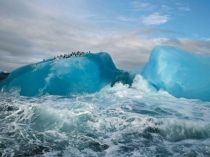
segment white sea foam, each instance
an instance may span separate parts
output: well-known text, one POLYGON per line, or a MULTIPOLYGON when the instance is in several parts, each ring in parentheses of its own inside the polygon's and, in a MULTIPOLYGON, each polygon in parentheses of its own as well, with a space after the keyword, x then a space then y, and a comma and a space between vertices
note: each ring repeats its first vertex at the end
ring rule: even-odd
POLYGON ((0 138, 0 151, 3 156, 35 156, 112 156, 153 156, 157 155, 162 156, 206 156, 210 155, 210 121, 210 103, 197 100, 191 100, 182 98, 178 99, 163 91, 158 91, 139 75, 137 75, 131 88, 120 83, 115 84, 113 88, 107 86, 97 93, 77 95, 66 97, 47 95, 33 98, 25 97, 19 95, 19 89, 14 89, 9 93, 0 92, 0 138))

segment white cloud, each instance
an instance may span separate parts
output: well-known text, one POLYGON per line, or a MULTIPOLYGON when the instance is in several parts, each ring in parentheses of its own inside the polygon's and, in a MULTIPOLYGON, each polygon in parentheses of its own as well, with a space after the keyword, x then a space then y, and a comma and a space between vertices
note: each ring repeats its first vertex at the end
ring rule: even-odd
POLYGON ((175 3, 177 7, 180 11, 190 11, 191 10, 188 6, 187 4, 181 3, 175 3))
POLYGON ((161 10, 166 13, 171 14, 173 10, 174 9, 165 4, 164 3, 161 7, 161 10))
POLYGON ((208 41, 210 41, 210 38, 201 38, 201 40, 208 41))
POLYGON ((135 1, 131 3, 132 7, 137 11, 146 10, 151 10, 155 8, 155 6, 148 3, 138 2, 140 1, 135 1))
POLYGON ((165 23, 169 20, 169 15, 161 15, 157 12, 155 13, 154 13, 148 16, 143 16, 142 18, 142 22, 146 25, 157 25, 165 23))
POLYGON ((133 22, 137 20, 138 19, 127 17, 121 16, 117 18, 118 20, 126 22, 133 22))
MULTIPOLYGON (((0 20, 1 24, 0 31, 0 69, 10 71, 20 66, 38 61, 44 58, 49 58, 61 54, 74 51, 85 51, 98 52, 101 50, 108 52, 112 57, 114 62, 118 68, 125 69, 133 69, 144 65, 148 59, 151 51, 155 46, 162 45, 170 45, 194 52, 203 53, 207 53, 210 48, 210 40, 202 41, 204 40, 183 39, 153 38, 149 38, 150 35, 154 33, 161 33, 162 35, 175 32, 168 30, 153 28, 135 28, 131 31, 126 30, 122 32, 118 30, 114 31, 111 29, 103 27, 104 28, 97 27, 88 17, 94 15, 84 8, 74 7, 67 10, 64 9, 57 10, 51 6, 51 3, 47 3, 48 5, 43 7, 40 5, 36 5, 35 1, 27 1, 22 4, 21 1, 13 1, 14 5, 3 6, 4 10, 0 10, 0 20), (78 8, 78 10, 84 10, 85 13, 78 11, 73 10, 74 8, 78 8), (18 4, 21 9, 16 8, 18 2, 18 4), (68 12, 70 9, 74 14, 68 12), (67 11, 68 13, 63 14, 67 11), (12 12, 16 9, 14 13, 12 12)), ((168 15, 160 15, 158 12, 143 18, 145 24, 149 25, 160 24, 167 22, 169 18, 168 15)), ((125 21, 136 20, 122 16, 120 19, 125 21)), ((56 4, 53 6, 57 6, 57 2, 56 4)))
POLYGON ((210 46, 210 41, 200 40, 191 39, 187 38, 173 38, 171 39, 167 39, 167 41, 163 43, 166 45, 168 45, 178 47, 185 50, 195 53, 200 54, 210 54, 210 50, 209 52, 210 46))

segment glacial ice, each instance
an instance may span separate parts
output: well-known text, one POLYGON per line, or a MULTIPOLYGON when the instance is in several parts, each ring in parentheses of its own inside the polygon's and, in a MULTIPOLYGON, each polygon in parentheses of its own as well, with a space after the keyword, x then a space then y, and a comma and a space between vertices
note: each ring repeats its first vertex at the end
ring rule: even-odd
POLYGON ((93 54, 86 54, 82 57, 75 57, 59 59, 51 59, 47 60, 34 64, 27 65, 19 68, 13 71, 4 81, 0 82, 0 88, 4 91, 9 91, 14 89, 12 88, 16 88, 20 89, 20 95, 27 96, 37 96, 46 94, 55 95, 66 95, 82 93, 91 93, 99 91, 101 88, 115 80, 116 76, 122 73, 121 71, 116 68, 109 54, 104 52, 93 54))
POLYGON ((160 46, 153 49, 150 56, 149 60, 142 70, 142 76, 149 81, 152 85, 158 89, 162 89, 166 91, 174 96, 179 98, 182 97, 192 99, 199 99, 203 101, 210 101, 210 56, 208 55, 194 54, 174 47, 166 46, 160 46))
POLYGON ((148 63, 142 68, 135 69, 131 71, 124 71, 117 69, 111 57, 108 53, 102 52, 94 54, 87 54, 82 57, 75 57, 59 59, 50 59, 34 64, 26 65, 15 70, 4 80, 0 84, 0 90, 8 92, 18 88, 21 96, 38 96, 47 94, 54 95, 66 95, 88 93, 93 93, 99 91, 105 86, 109 84, 113 86, 118 82, 132 86, 133 80, 136 74, 140 74, 158 90, 160 89, 165 91, 178 98, 199 99, 203 101, 210 101, 210 55, 195 54, 170 46, 158 46, 152 50, 148 63))

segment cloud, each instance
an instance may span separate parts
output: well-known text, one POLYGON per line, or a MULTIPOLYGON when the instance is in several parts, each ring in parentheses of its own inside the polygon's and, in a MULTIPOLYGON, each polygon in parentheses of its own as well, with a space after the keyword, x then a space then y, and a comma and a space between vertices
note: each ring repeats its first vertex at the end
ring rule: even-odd
MULTIPOLYGON (((168 30, 153 28, 143 28, 126 31, 114 32, 108 29, 100 29, 96 27, 91 27, 88 22, 81 22, 71 18, 52 18, 52 16, 46 13, 44 13, 42 19, 35 17, 33 19, 21 18, 20 21, 16 21, 14 17, 7 19, 9 22, 4 23, 0 29, 0 51, 2 55, 0 67, 5 70, 10 71, 17 67, 25 64, 32 63, 42 60, 44 58, 49 58, 65 53, 75 51, 90 51, 94 52, 105 51, 110 53, 117 67, 124 69, 132 69, 144 65, 148 59, 150 51, 154 46, 159 44, 159 39, 150 40, 140 36, 149 35, 155 33, 165 33, 163 34, 174 33, 168 30)), ((2 21, 6 19, 1 17, 2 21)))
POLYGON ((148 3, 138 2, 140 1, 135 1, 131 3, 131 5, 134 9, 136 11, 147 10, 151 10, 156 8, 157 7, 148 3))
POLYGON ((148 25, 157 25, 165 23, 169 20, 169 15, 161 15, 157 12, 155 13, 154 13, 148 16, 143 16, 142 19, 143 24, 148 25))
POLYGON ((210 38, 202 38, 201 40, 208 41, 206 42, 210 41, 210 38))
POLYGON ((163 44, 173 46, 178 47, 185 50, 189 51, 193 53, 202 54, 210 54, 210 41, 200 40, 191 39, 187 38, 171 38, 173 39, 168 39, 164 42, 163 43, 163 44))
POLYGON ((100 50, 109 52, 118 68, 125 69, 133 69, 145 65, 150 55, 151 50, 156 46, 174 46, 195 53, 201 53, 210 54, 209 50, 210 48, 210 40, 209 42, 201 40, 197 40, 185 38, 147 38, 146 37, 141 35, 147 34, 148 35, 151 33, 159 32, 166 33, 174 33, 166 30, 160 30, 152 28, 148 28, 146 29, 141 29, 130 31, 123 32, 112 34, 108 34, 107 36, 103 37, 97 38, 97 40, 92 41, 92 44, 90 44, 91 49, 94 50, 100 50))
MULTIPOLYGON (((61 7, 57 8, 57 5, 61 5, 56 1, 49 2, 45 1, 36 2, 38 1, 10 1, 2 0, 0 4, 4 9, 0 9, 0 20, 1 24, 0 31, 0 69, 2 70, 11 71, 20 66, 31 63, 34 63, 44 59, 53 57, 57 55, 74 51, 89 51, 94 52, 105 51, 110 53, 117 67, 121 69, 133 69, 144 65, 148 59, 151 51, 155 46, 162 45, 169 45, 179 47, 197 53, 209 53, 210 46, 210 41, 208 40, 181 39, 175 38, 157 38, 151 36, 158 33, 165 36, 177 33, 166 29, 150 27, 142 28, 134 28, 131 30, 116 30, 118 27, 114 30, 108 26, 109 23, 103 27, 99 27, 94 21, 101 18, 95 15, 86 8, 86 1, 72 2, 64 0, 61 7), (22 9, 16 9, 17 6, 22 9)), ((169 18, 167 15, 160 15, 159 13, 155 13, 143 18, 146 21, 145 24, 150 25, 155 25, 167 22, 169 18)), ((125 21, 130 19, 123 16, 120 19, 125 21)))
POLYGON ((169 14, 171 14, 173 12, 173 8, 172 8, 165 4, 161 5, 161 10, 166 13, 169 14))
MULTIPOLYGON (((93 37, 94 33, 99 34, 96 28, 92 28, 87 20, 79 15, 79 17, 72 17, 72 14, 64 13, 66 14, 60 13, 64 10, 58 10, 54 9, 51 3, 47 4, 44 6, 36 3, 36 1, 30 1, 25 2, 21 1, 1 1, 0 4, 4 9, 0 11, 0 19, 1 23, 0 32, 0 49, 1 55, 0 60, 1 64, 0 69, 4 69, 10 71, 19 66, 16 65, 23 65, 23 59, 25 64, 29 63, 46 58, 52 57, 62 52, 73 51, 83 49, 83 45, 88 39, 93 37), (16 6, 17 6, 22 9, 17 9, 16 6), (85 20, 81 20, 82 17, 85 20)), ((68 5, 70 6, 69 10, 76 13, 75 8, 79 8, 72 5, 68 5)), ((85 10, 86 18, 88 14, 85 10)))
POLYGON ((191 10, 189 6, 187 4, 181 3, 175 3, 177 7, 180 11, 190 11, 191 10))
POLYGON ((123 16, 121 16, 117 18, 118 20, 126 22, 135 22, 137 19, 123 16))

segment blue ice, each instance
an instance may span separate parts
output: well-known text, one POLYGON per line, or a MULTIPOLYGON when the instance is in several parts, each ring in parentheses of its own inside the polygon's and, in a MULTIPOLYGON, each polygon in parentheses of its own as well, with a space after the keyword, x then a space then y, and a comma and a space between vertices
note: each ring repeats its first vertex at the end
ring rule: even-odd
POLYGON ((166 46, 160 46, 153 49, 150 56, 148 63, 144 67, 142 71, 142 76, 145 78, 158 89, 161 89, 165 90, 174 96, 179 98, 181 97, 193 99, 199 99, 205 101, 210 101, 210 55, 194 54, 174 47, 166 46))
POLYGON ((113 86, 118 82, 122 82, 123 84, 127 84, 131 87, 135 74, 140 74, 157 89, 161 89, 166 91, 174 96, 179 98, 182 97, 192 99, 199 99, 205 101, 210 101, 210 56, 208 55, 194 54, 174 47, 166 46, 159 46, 152 50, 148 63, 141 69, 136 69, 131 72, 124 72, 116 68, 115 64, 114 64, 110 55, 104 52, 93 54, 87 54, 82 57, 75 57, 59 59, 50 59, 34 64, 27 65, 14 70, 4 81, 0 82, 0 89, 7 92, 13 89, 13 87, 18 87, 20 90, 20 95, 29 96, 37 96, 46 94, 55 95, 65 95, 97 92, 105 86, 109 84, 113 86))
POLYGON ((122 72, 116 68, 109 54, 104 52, 100 52, 102 53, 92 54, 92 53, 84 55, 83 57, 76 57, 57 59, 51 59, 47 60, 34 64, 27 65, 19 68, 13 71, 5 80, 0 83, 0 90, 1 88, 5 91, 10 91, 14 87, 20 88, 20 95, 29 96, 37 96, 46 94, 55 95, 65 95, 83 93, 92 93, 98 91, 106 85, 113 81, 116 77, 116 76, 122 72))

